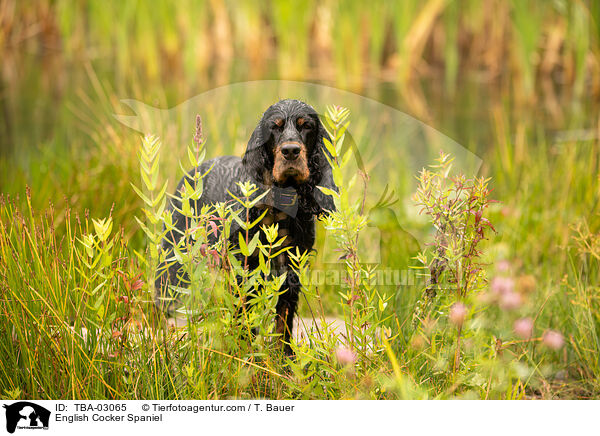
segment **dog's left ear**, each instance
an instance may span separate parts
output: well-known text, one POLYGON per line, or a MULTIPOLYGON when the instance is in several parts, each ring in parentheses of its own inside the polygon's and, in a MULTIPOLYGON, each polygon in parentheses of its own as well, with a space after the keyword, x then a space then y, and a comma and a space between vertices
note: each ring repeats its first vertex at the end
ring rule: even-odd
MULTIPOLYGON (((318 160, 319 172, 321 176, 320 180, 316 181, 316 186, 321 186, 332 190, 339 193, 337 185, 335 185, 331 167, 326 156, 332 159, 324 144, 324 139, 331 140, 326 130, 319 119, 318 124, 318 131, 316 143, 317 147, 316 152, 318 155, 318 160)), ((323 193, 320 189, 316 188, 314 192, 314 198, 321 210, 321 213, 325 213, 328 211, 335 211, 335 205, 332 197, 323 193)))
POLYGON ((246 171, 252 178, 255 182, 262 183, 267 183, 264 179, 264 170, 269 167, 269 156, 264 147, 266 140, 264 137, 263 127, 264 123, 262 118, 253 132, 249 141, 245 152, 242 158, 242 163, 246 171))

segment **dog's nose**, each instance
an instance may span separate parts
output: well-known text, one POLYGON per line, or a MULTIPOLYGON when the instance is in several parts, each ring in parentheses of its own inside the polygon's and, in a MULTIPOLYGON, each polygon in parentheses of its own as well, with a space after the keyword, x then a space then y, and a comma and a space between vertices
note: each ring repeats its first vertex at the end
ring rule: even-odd
POLYGON ((281 152, 287 161, 288 160, 295 160, 299 156, 301 149, 300 145, 296 143, 285 143, 281 148, 281 152))

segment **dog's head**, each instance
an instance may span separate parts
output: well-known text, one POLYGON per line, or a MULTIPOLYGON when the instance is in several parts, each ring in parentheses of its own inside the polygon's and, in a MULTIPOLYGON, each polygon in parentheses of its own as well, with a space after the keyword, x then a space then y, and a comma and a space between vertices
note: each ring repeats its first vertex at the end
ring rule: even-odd
MULTIPOLYGON (((322 124, 316 111, 306 103, 296 100, 286 99, 275 103, 266 110, 251 137, 243 158, 243 164, 250 175, 258 182, 266 186, 293 187, 300 191, 313 190, 309 187, 324 186, 335 190, 330 166, 325 156, 324 140, 328 135, 322 124)), ((331 198, 315 192, 315 198, 323 210, 333 210, 331 198)))

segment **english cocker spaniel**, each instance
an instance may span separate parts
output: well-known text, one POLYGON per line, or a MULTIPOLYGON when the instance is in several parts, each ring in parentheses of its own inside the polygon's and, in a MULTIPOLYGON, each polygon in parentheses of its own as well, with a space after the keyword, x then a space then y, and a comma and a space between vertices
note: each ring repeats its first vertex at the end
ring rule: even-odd
MULTIPOLYGON (((319 190, 316 186, 323 186, 337 191, 330 166, 325 155, 326 151, 323 141, 328 135, 315 110, 307 104, 298 100, 286 99, 275 103, 266 110, 251 136, 242 158, 231 156, 218 157, 205 162, 182 179, 176 188, 178 192, 184 185, 184 180, 191 184, 191 175, 195 170, 204 175, 202 196, 192 206, 195 211, 200 211, 203 205, 231 201, 230 191, 239 198, 241 194, 238 182, 250 181, 260 188, 258 194, 268 190, 268 194, 250 210, 249 222, 255 221, 267 207, 268 211, 262 221, 266 224, 277 223, 279 236, 286 238, 284 244, 293 250, 297 247, 302 251, 311 251, 315 241, 315 218, 335 209, 332 198, 319 190)), ((289 342, 292 332, 294 315, 297 309, 300 287, 299 279, 292 269, 286 253, 282 253, 273 262, 272 269, 278 274, 286 272, 286 281, 282 287, 285 292, 280 295, 276 307, 276 332, 281 335, 286 353, 290 354, 289 342)), ((187 275, 180 272, 181 265, 174 261, 160 265, 155 285, 157 305, 164 308, 165 297, 172 297, 171 285, 178 287, 188 287, 187 275)), ((181 212, 181 202, 174 197, 170 205, 174 226, 181 231, 189 227, 190 221, 181 212)), ((178 238, 170 232, 161 242, 168 259, 178 238)), ((230 243, 237 244, 240 227, 234 224, 230 234, 230 243)), ((256 268, 258 264, 257 256, 249 256, 248 268, 256 268)), ((250 239, 260 229, 257 225, 251 232, 250 239)), ((166 304, 167 308, 173 308, 172 304, 166 304)))

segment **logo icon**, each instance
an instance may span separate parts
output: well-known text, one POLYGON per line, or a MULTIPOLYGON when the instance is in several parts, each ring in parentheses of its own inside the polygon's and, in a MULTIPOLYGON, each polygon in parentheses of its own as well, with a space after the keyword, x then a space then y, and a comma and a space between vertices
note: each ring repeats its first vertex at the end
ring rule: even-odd
POLYGON ((43 407, 31 402, 22 401, 7 405, 2 405, 6 410, 6 428, 9 433, 14 433, 16 428, 23 429, 48 429, 50 416, 51 412, 43 407))

